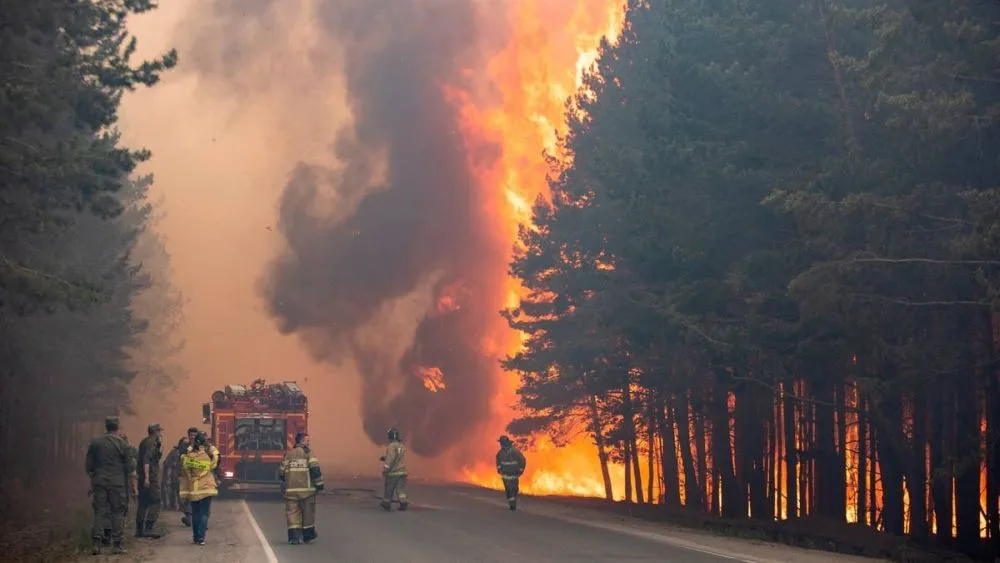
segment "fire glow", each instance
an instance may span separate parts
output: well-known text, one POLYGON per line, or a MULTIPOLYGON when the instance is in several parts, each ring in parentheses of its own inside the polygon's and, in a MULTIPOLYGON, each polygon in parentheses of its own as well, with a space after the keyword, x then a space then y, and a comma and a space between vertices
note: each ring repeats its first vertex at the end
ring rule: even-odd
MULTIPOLYGON (((578 0, 570 10, 565 3, 536 1, 509 2, 508 18, 511 32, 506 45, 493 57, 486 70, 490 82, 503 96, 498 103, 483 102, 470 93, 444 87, 444 93, 461 112, 461 134, 469 147, 493 143, 501 148, 501 156, 487 165, 471 162, 481 191, 500 195, 503 209, 491 212, 496 229, 508 248, 514 247, 518 225, 531 225, 531 203, 540 195, 548 198, 547 176, 551 171, 544 154, 558 156, 558 137, 566 132, 566 101, 580 88, 584 74, 596 60, 601 37, 617 38, 624 18, 625 4, 622 0, 578 0)), ((545 436, 535 436, 528 452, 529 463, 521 489, 528 494, 567 494, 583 496, 604 496, 605 490, 596 448, 586 433, 579 432, 568 444, 557 446, 545 436)), ((476 484, 499 489, 501 485, 491 462, 465 468, 464 479, 476 484)), ((495 408, 509 420, 518 382, 516 374, 504 374, 495 408)), ((503 342, 487 346, 503 356, 516 352, 522 344, 522 335, 512 334, 503 342)), ((523 290, 515 280, 507 279, 505 303, 515 307, 523 290)), ((621 466, 610 467, 613 481, 619 481, 625 472, 621 466)))

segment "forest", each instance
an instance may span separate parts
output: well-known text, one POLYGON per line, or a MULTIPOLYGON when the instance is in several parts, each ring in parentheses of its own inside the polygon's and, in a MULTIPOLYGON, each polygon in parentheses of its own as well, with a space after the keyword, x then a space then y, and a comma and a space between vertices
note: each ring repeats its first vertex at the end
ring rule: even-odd
POLYGON ((519 306, 502 312, 511 326, 528 334, 525 348, 502 363, 520 376, 519 417, 508 429, 523 438, 541 430, 567 441, 574 432, 588 432, 597 447, 609 500, 622 485, 626 502, 676 507, 729 520, 850 522, 989 561, 1000 555, 1000 71, 1000 3, 990 0, 649 0, 632 2, 620 40, 603 43, 598 61, 580 93, 567 104, 569 127, 551 161, 550 196, 535 201, 533 226, 522 226, 510 271, 525 287, 519 306), (611 482, 609 463, 625 465, 624 483, 611 482))
POLYGON ((169 385, 173 375, 171 359, 179 344, 171 324, 179 297, 169 281, 169 259, 159 238, 150 230, 157 218, 156 206, 147 198, 152 179, 138 175, 135 168, 151 155, 146 151, 123 146, 116 125, 122 95, 137 88, 155 85, 162 72, 176 65, 175 51, 145 62, 133 62, 136 40, 126 30, 127 17, 156 7, 151 0, 10 0, 0 8, 0 513, 16 517, 3 517, 0 546, 6 557, 16 558, 21 550, 36 549, 34 541, 47 539, 48 527, 64 524, 65 512, 87 487, 83 461, 87 440, 101 432, 104 416, 129 414, 129 385, 137 381, 154 386, 169 385))

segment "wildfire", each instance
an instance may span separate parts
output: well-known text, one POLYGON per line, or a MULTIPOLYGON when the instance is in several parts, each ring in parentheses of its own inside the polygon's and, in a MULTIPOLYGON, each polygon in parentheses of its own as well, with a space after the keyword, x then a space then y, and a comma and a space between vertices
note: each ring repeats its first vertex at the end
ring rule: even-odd
MULTIPOLYGON (((500 158, 488 165, 473 161, 480 190, 497 196, 488 199, 500 202, 501 210, 490 209, 487 214, 496 220, 495 230, 503 237, 508 248, 513 246, 518 226, 531 224, 531 203, 540 195, 548 197, 547 175, 551 172, 543 154, 558 155, 558 136, 565 133, 566 100, 581 86, 583 76, 597 58, 597 50, 602 37, 618 37, 624 17, 625 0, 578 0, 567 9, 569 2, 548 2, 541 0, 510 2, 507 15, 511 30, 507 43, 492 59, 486 70, 490 83, 502 94, 501 101, 493 103, 477 99, 472 94, 445 87, 444 93, 460 110, 462 117, 461 133, 469 147, 495 143, 503 149, 500 158)), ((579 438, 566 445, 557 447, 546 437, 535 437, 529 452, 529 463, 521 488, 526 493, 604 496, 605 489, 595 446, 584 432, 579 438)), ((499 489, 500 484, 490 463, 467 468, 465 476, 469 482, 499 489)), ((503 374, 501 410, 512 419, 511 405, 518 382, 516 375, 503 374)), ((523 291, 516 281, 507 279, 506 303, 515 305, 523 291)), ((508 342, 499 346, 501 354, 513 354, 523 343, 522 335, 512 335, 508 342)), ((612 478, 619 480, 625 471, 620 467, 611 467, 612 478)))
POLYGON ((423 381, 424 387, 430 392, 435 393, 445 389, 446 385, 444 379, 444 375, 441 369, 437 367, 429 367, 431 368, 421 367, 417 369, 418 375, 423 381))

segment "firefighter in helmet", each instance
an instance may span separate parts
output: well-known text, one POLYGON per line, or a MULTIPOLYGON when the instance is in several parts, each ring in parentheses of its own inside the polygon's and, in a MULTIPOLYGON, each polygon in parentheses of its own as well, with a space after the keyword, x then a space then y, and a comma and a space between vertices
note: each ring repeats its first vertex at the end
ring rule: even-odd
POLYGON ((510 510, 516 510, 517 498, 519 491, 519 479, 526 467, 526 461, 524 456, 512 442, 508 436, 504 435, 499 438, 500 449, 496 455, 497 472, 501 476, 510 510))
POLYGON ((394 493, 399 502, 399 510, 408 510, 408 499, 405 491, 408 472, 405 457, 405 449, 400 440, 400 432, 392 427, 386 434, 389 442, 385 456, 379 457, 383 464, 384 488, 384 494, 381 505, 385 511, 390 511, 394 493))
POLYGON ((283 482, 283 494, 285 501, 289 544, 309 543, 317 538, 315 527, 316 495, 325 488, 319 461, 312 455, 309 445, 309 436, 304 433, 297 433, 294 447, 285 456, 280 465, 280 477, 283 482))

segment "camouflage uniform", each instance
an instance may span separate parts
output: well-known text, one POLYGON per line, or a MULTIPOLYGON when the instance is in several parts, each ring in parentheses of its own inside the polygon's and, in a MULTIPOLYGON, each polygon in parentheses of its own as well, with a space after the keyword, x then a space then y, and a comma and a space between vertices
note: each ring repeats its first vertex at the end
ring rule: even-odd
MULTIPOLYGON (((161 489, 161 497, 164 505, 167 509, 174 510, 180 509, 179 485, 181 446, 174 447, 166 458, 163 465, 163 475, 161 489)), ((186 442, 182 448, 186 450, 186 442)))
MULTIPOLYGON (((114 431, 92 440, 88 448, 86 459, 86 471, 91 480, 91 489, 94 514, 93 537, 95 541, 95 551, 99 551, 100 545, 104 540, 106 528, 110 530, 110 538, 117 550, 124 551, 124 522, 128 509, 129 488, 134 483, 136 462, 132 449, 124 439, 114 431)), ((109 417, 108 423, 113 419, 117 425, 117 417, 109 417)))
POLYGON ((497 470, 502 479, 510 510, 516 510, 517 499, 519 492, 519 479, 526 467, 526 461, 519 449, 514 446, 508 438, 505 436, 500 439, 501 448, 496 455, 497 470))
POLYGON ((157 436, 151 435, 143 439, 138 449, 138 459, 137 463, 138 481, 140 485, 138 497, 138 505, 136 513, 136 536, 155 538, 160 537, 152 529, 159 515, 161 502, 160 473, 160 461, 162 457, 162 450, 161 439, 157 436), (149 475, 145 474, 145 465, 149 465, 149 475), (144 485, 148 479, 149 487, 144 485))

